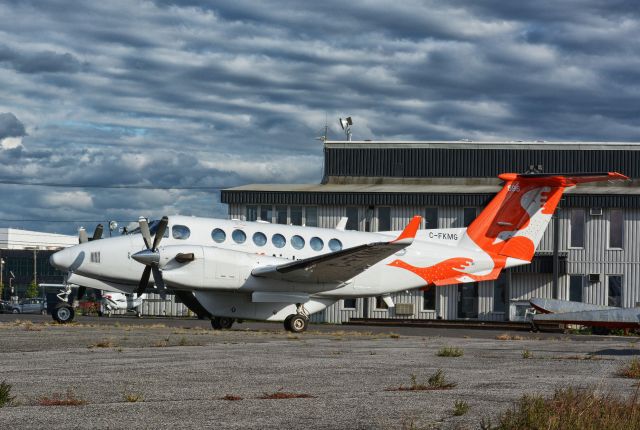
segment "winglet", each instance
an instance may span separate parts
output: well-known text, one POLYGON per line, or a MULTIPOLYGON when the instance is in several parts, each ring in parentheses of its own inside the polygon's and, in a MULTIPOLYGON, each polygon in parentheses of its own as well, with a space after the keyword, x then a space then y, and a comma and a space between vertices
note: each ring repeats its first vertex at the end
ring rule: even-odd
POLYGON ((408 245, 412 243, 420 226, 422 218, 421 216, 415 215, 407 225, 400 235, 394 240, 391 243, 405 244, 408 245))

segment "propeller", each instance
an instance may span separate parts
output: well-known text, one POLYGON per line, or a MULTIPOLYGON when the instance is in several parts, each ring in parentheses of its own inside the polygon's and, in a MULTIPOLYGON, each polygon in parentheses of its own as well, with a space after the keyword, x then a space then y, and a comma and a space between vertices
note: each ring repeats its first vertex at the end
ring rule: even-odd
MULTIPOLYGON (((86 231, 84 227, 80 227, 79 232, 78 230, 79 242, 81 244, 90 241, 98 240, 102 238, 103 231, 104 229, 103 224, 98 224, 95 229, 93 234, 91 238, 89 238, 86 231)), ((75 300, 81 300, 84 296, 86 292, 86 287, 82 286, 79 286, 77 295, 75 300)))
POLYGON ((91 238, 89 238, 86 231, 84 227, 80 227, 78 231, 79 241, 80 244, 90 241, 98 240, 102 238, 103 231, 104 229, 103 224, 98 224, 95 229, 93 234, 91 238))
POLYGON ((156 286, 160 291, 161 296, 165 295, 165 285, 160 271, 158 266, 159 262, 159 254, 157 249, 165 233, 168 223, 168 217, 164 216, 160 221, 156 230, 155 236, 152 240, 147 220, 141 216, 139 222, 140 230, 146 247, 147 248, 131 256, 133 258, 146 266, 142 274, 136 293, 139 296, 143 294, 147 287, 151 275, 153 274, 154 282, 156 286))

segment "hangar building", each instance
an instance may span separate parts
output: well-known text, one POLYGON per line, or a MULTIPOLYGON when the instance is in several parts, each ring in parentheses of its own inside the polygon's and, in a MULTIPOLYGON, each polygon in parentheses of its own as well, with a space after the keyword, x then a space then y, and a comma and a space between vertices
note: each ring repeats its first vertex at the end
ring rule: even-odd
POLYGON ((553 142, 325 141, 324 146, 324 174, 320 184, 254 184, 222 190, 221 200, 228 205, 231 218, 334 228, 341 217, 348 217, 347 229, 366 231, 401 230, 415 214, 424 216, 423 228, 445 228, 466 227, 500 189, 499 173, 532 171, 553 173, 617 171, 631 177, 630 181, 615 184, 599 183, 587 184, 567 191, 561 201, 556 220, 550 224, 531 264, 509 269, 496 281, 431 288, 392 295, 397 307, 388 310, 381 298, 364 298, 339 302, 316 316, 315 321, 341 322, 353 317, 376 318, 397 318, 505 320, 518 318, 519 304, 534 296, 630 307, 640 305, 640 182, 640 152, 639 143, 591 142, 553 142), (554 270, 558 275, 554 284, 554 270))

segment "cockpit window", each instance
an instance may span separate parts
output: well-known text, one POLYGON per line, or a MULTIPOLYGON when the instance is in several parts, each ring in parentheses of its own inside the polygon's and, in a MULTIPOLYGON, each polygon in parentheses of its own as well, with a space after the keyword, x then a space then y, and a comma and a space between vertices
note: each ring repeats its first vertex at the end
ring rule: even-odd
MULTIPOLYGON (((149 228, 151 236, 155 236, 156 233, 160 222, 160 220, 153 220, 149 222, 149 228)), ((141 232, 140 227, 138 227, 132 230, 131 230, 129 234, 140 234, 141 232)), ((168 238, 169 236, 169 229, 167 228, 164 233, 163 237, 168 238)))
POLYGON ((184 240, 190 237, 190 231, 188 227, 183 225, 174 225, 172 228, 172 235, 174 239, 177 239, 184 240))
POLYGON ((214 241, 218 243, 220 243, 224 242, 226 238, 226 233, 221 229, 217 228, 212 231, 211 236, 214 241))

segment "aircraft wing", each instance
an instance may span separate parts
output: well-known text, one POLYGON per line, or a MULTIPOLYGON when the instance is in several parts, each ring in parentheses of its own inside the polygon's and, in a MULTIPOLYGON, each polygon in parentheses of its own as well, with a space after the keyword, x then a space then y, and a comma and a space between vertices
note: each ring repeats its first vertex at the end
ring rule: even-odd
POLYGON ((342 283, 363 272, 373 265, 410 245, 413 241, 421 221, 421 216, 415 216, 400 235, 392 241, 365 244, 334 252, 275 266, 268 266, 256 268, 252 272, 253 276, 303 283, 342 283))

